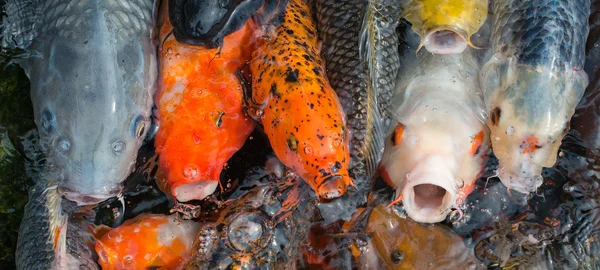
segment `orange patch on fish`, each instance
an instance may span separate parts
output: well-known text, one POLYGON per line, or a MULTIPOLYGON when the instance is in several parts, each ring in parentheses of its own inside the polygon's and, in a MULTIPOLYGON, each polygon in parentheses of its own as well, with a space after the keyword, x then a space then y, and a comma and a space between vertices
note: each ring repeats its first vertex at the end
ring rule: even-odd
POLYGON ((482 130, 476 134, 473 138, 471 143, 471 147, 470 151, 472 155, 477 155, 481 149, 480 148, 483 142, 484 138, 485 135, 483 130, 482 130))
POLYGON ((401 143, 405 127, 402 123, 399 123, 394 130, 391 136, 391 141, 393 146, 399 145, 401 143))
POLYGON ((190 251, 194 237, 198 231, 199 225, 191 221, 175 222, 173 217, 162 215, 142 215, 132 219, 128 220, 118 227, 109 231, 96 241, 95 249, 99 256, 99 263, 102 269, 180 269, 190 257, 190 251))
POLYGON ((533 136, 528 136, 523 143, 523 153, 526 154, 532 153, 541 147, 538 145, 538 141, 537 137, 533 136))
POLYGON ((334 198, 343 195, 352 181, 348 174, 349 158, 348 137, 342 108, 336 95, 325 76, 324 62, 319 53, 316 28, 309 5, 304 0, 291 0, 288 5, 283 17, 283 23, 276 28, 276 38, 259 40, 259 46, 252 56, 250 71, 252 78, 251 94, 247 92, 248 114, 262 124, 276 155, 284 164, 297 172, 321 198, 334 198))
POLYGON ((254 127, 254 123, 246 117, 242 107, 242 98, 241 85, 236 74, 237 69, 249 60, 252 50, 250 44, 254 24, 250 21, 241 29, 225 37, 222 48, 210 49, 178 43, 170 32, 172 28, 167 17, 160 30, 161 41, 159 86, 155 99, 159 112, 160 128, 155 138, 155 145, 159 158, 159 164, 166 177, 165 186, 169 186, 170 193, 182 201, 202 199, 214 191, 220 178, 222 169, 231 156, 241 148, 254 127), (185 184, 182 190, 176 189, 185 184))

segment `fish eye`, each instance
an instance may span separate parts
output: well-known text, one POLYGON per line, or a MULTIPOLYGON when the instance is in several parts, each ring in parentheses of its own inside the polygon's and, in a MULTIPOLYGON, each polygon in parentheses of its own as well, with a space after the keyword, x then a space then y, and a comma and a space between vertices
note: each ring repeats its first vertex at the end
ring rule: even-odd
POLYGON ((113 142, 111 146, 112 150, 116 153, 121 153, 125 148, 125 143, 123 141, 117 140, 113 142))
POLYGON ((141 115, 140 115, 135 118, 133 128, 133 136, 134 136, 139 139, 143 137, 145 135, 146 129, 146 122, 145 118, 141 115))
POLYGON ((44 131, 48 133, 52 132, 55 128, 56 122, 54 115, 49 109, 44 109, 41 116, 41 127, 44 131))

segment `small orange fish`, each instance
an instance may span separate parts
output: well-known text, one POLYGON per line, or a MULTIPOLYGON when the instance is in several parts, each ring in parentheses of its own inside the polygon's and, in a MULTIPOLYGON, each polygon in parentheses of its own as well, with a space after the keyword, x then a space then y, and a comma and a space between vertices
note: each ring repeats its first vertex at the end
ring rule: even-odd
POLYGON ((240 82, 236 74, 237 69, 243 64, 249 61, 252 49, 249 43, 253 26, 252 22, 248 22, 243 28, 225 37, 223 47, 214 49, 186 45, 177 42, 171 33, 172 27, 167 17, 166 4, 163 8, 164 21, 161 25, 160 36, 163 42, 161 48, 159 86, 156 97, 156 103, 159 110, 160 128, 155 138, 155 145, 159 158, 160 167, 166 176, 166 189, 180 202, 202 199, 213 193, 218 185, 222 168, 232 155, 240 149, 254 128, 254 123, 246 117, 242 105, 242 94, 240 82))
POLYGON ((187 220, 179 222, 172 216, 149 214, 151 215, 141 215, 133 219, 128 220, 118 227, 110 230, 97 240, 95 249, 99 257, 99 264, 103 269, 181 269, 190 257, 190 251, 195 237, 200 227, 199 223, 187 220))
POLYGON ((316 28, 309 5, 303 0, 291 0, 283 14, 283 22, 275 29, 276 37, 258 40, 259 46, 253 54, 249 69, 252 76, 252 87, 247 87, 245 97, 248 115, 261 123, 278 158, 287 166, 295 170, 321 198, 335 198, 344 194, 348 186, 353 184, 348 174, 349 157, 348 136, 343 113, 339 100, 325 76, 324 62, 319 52, 316 28))

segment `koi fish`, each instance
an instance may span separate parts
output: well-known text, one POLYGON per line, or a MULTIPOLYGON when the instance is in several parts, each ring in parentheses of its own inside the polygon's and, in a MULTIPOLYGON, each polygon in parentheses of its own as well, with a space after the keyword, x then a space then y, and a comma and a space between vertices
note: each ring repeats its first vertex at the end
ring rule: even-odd
POLYGON ((473 190, 475 182, 483 167, 488 146, 489 132, 485 124, 484 108, 482 94, 477 80, 478 64, 476 56, 471 48, 461 54, 445 55, 426 53, 420 55, 419 63, 414 76, 401 76, 402 80, 397 83, 398 91, 394 100, 397 124, 386 139, 386 145, 380 165, 380 175, 388 184, 396 189, 396 199, 393 203, 402 201, 409 217, 418 222, 434 223, 444 220, 448 213, 473 190))
MULTIPOLYGON (((213 193, 218 185, 222 169, 231 156, 242 147, 246 139, 254 128, 254 123, 246 117, 242 105, 242 95, 241 86, 235 71, 250 58, 251 51, 249 45, 253 26, 252 22, 248 22, 243 28, 226 37, 221 48, 211 49, 179 43, 170 34, 173 28, 167 18, 164 18, 160 31, 161 40, 165 40, 160 47, 160 62, 159 89, 155 98, 157 104, 161 126, 155 138, 156 151, 159 155, 159 166, 164 173, 167 189, 180 202, 202 199, 213 193)), ((162 10, 163 17, 168 12, 165 5, 162 10)))
POLYGON ((42 179, 44 184, 40 182, 31 189, 29 195, 30 200, 25 207, 25 213, 19 231, 16 252, 16 269, 100 269, 97 263, 97 256, 93 249, 94 241, 93 235, 86 231, 87 225, 73 216, 79 209, 76 203, 65 199, 59 192, 57 185, 46 179, 42 179))
POLYGON ((60 175, 59 191, 69 199, 80 204, 94 204, 119 194, 122 189, 121 183, 134 169, 138 151, 143 142, 150 125, 150 118, 157 73, 156 48, 153 37, 155 0, 99 1, 68 1, 64 0, 30 1, 7 1, 6 9, 8 16, 2 26, 3 46, 18 47, 26 51, 25 57, 18 62, 25 70, 31 82, 31 92, 35 121, 39 130, 40 144, 48 160, 48 168, 60 175))
MULTIPOLYGON (((178 221, 172 216, 153 214, 144 214, 132 219, 128 220, 118 227, 107 231, 96 241, 95 249, 99 257, 99 263, 102 269, 181 269, 190 257, 191 249, 194 239, 200 228, 200 224, 191 220, 178 221)), ((107 229, 96 229, 99 231, 107 229)))
POLYGON ((369 214, 365 233, 371 236, 363 252, 359 254, 358 269, 486 269, 482 263, 478 261, 474 254, 473 249, 467 248, 460 237, 444 226, 437 224, 426 226, 398 216, 393 209, 382 205, 377 205, 369 214))
POLYGON ((471 41, 471 36, 479 30, 486 20, 488 11, 488 0, 411 0, 406 3, 403 15, 412 25, 412 29, 422 38, 417 51, 424 46, 430 53, 447 54, 462 53, 468 45, 474 47, 471 41))
POLYGON ((589 28, 590 0, 565 0, 511 1, 503 0, 493 2, 492 37, 491 43, 493 55, 481 70, 480 80, 484 91, 485 102, 489 116, 488 126, 491 131, 492 150, 499 161, 498 175, 501 181, 510 189, 523 193, 533 192, 543 183, 541 172, 543 167, 551 167, 555 164, 561 140, 569 129, 569 121, 588 84, 588 77, 584 71, 585 45, 589 28))
POLYGON ((276 37, 259 39, 257 48, 252 57, 249 68, 252 75, 252 85, 246 87, 245 98, 247 114, 262 125, 277 156, 283 164, 297 172, 320 197, 332 199, 343 195, 352 181, 348 174, 349 161, 348 132, 339 100, 326 77, 323 60, 319 53, 316 27, 312 19, 312 12, 308 3, 303 0, 291 0, 282 15, 282 23, 275 29, 276 37))
POLYGON ((377 102, 383 122, 384 133, 388 134, 391 124, 392 114, 391 109, 391 102, 398 74, 400 69, 399 40, 396 30, 399 24, 401 18, 402 6, 401 2, 396 0, 368 0, 364 19, 361 32, 361 44, 360 51, 362 58, 368 65, 368 80, 374 90, 377 94, 377 102))

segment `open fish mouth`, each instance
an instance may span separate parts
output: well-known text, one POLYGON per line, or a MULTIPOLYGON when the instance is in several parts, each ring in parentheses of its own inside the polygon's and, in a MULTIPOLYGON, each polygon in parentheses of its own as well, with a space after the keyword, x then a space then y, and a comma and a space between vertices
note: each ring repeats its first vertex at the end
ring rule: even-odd
POLYGON ((453 29, 439 28, 428 32, 425 37, 423 41, 423 46, 430 52, 440 54, 455 54, 462 53, 466 49, 469 44, 469 42, 466 37, 466 33, 460 33, 463 31, 457 31, 453 29))
POLYGON ((116 190, 112 192, 104 193, 91 193, 85 194, 63 187, 58 188, 59 193, 67 199, 76 203, 80 206, 90 205, 94 205, 113 197, 118 196, 121 192, 121 190, 116 190))

